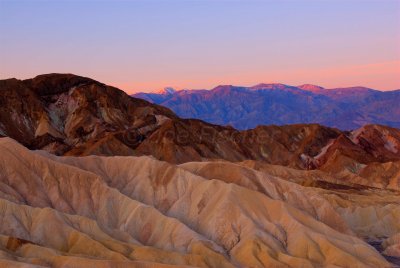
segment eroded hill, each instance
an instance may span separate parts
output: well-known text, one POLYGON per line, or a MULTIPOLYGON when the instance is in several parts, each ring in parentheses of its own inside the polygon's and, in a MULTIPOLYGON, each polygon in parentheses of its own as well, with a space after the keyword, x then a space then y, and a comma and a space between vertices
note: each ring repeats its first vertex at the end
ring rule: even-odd
POLYGON ((304 169, 312 169, 326 165, 331 156, 338 154, 355 160, 360 163, 383 162, 400 160, 399 129, 375 125, 368 125, 352 132, 345 132, 315 124, 278 126, 260 126, 251 130, 239 131, 233 128, 214 125, 192 119, 181 119, 168 109, 139 99, 132 98, 120 90, 90 79, 73 75, 50 74, 23 81, 14 79, 0 81, 0 134, 14 139, 31 149, 42 149, 58 155, 82 156, 87 155, 153 155, 158 159, 174 163, 212 159, 224 159, 230 161, 258 160, 269 163, 304 169))
MULTIPOLYGON (((268 172, 257 170, 240 163, 222 162, 193 162, 177 166, 148 157, 58 157, 42 151, 30 151, 9 138, 0 138, 0 144, 2 169, 0 173, 0 233, 1 265, 11 265, 34 264, 40 266, 65 267, 162 267, 170 265, 205 267, 317 267, 333 265, 339 267, 385 267, 392 267, 383 256, 366 242, 381 241, 386 255, 399 256, 397 237, 398 237, 400 215, 399 192, 380 189, 330 190, 312 187, 289 181, 292 176, 296 177, 296 170, 280 167, 276 169, 287 169, 281 177, 271 174, 276 168, 270 168, 268 172)), ((329 179, 329 175, 323 174, 320 180, 329 179)))

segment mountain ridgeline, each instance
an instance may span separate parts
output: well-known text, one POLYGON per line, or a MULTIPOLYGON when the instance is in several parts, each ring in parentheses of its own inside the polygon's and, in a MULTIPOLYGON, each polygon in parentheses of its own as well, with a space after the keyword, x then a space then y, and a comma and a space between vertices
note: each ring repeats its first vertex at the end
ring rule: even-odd
POLYGON ((250 129, 260 125, 269 125, 273 124, 280 125, 306 123, 316 123, 345 130, 352 130, 367 124, 381 124, 393 127, 400 127, 400 90, 384 92, 363 87, 325 89, 321 87, 308 84, 296 87, 282 84, 261 84, 251 87, 244 87, 228 85, 219 86, 211 90, 186 90, 174 91, 170 89, 153 93, 138 93, 132 95, 169 108, 182 118, 197 118, 213 124, 230 125, 238 129, 250 129))
MULTIPOLYGON (((224 159, 228 161, 261 160, 269 163, 304 169, 314 169, 322 166, 330 159, 329 155, 338 154, 352 158, 361 163, 380 162, 400 159, 400 134, 398 129, 377 125, 368 125, 352 132, 344 132, 337 129, 314 124, 303 124, 280 126, 259 126, 253 129, 240 131, 233 128, 214 125, 195 119, 181 119, 168 109, 128 95, 119 89, 106 85, 88 78, 67 74, 48 74, 25 80, 10 79, 0 81, 0 135, 11 137, 31 149, 40 149, 59 155, 83 156, 88 155, 152 155, 158 159, 174 163, 183 163, 191 161, 201 161, 207 159, 224 159)), ((301 89, 288 89, 284 87, 277 92, 290 92, 295 91, 303 93, 301 89)), ((222 89, 216 91, 225 90, 231 94, 232 88, 222 89)), ((240 91, 247 93, 247 88, 240 91)))

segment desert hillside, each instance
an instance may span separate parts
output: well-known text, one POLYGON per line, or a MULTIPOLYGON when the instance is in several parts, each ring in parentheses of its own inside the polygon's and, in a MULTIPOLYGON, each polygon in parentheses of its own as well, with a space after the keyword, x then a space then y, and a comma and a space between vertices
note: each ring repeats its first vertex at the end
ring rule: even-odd
MULTIPOLYGON (((304 176, 310 171, 299 171, 281 167, 251 167, 252 163, 210 162, 191 162, 179 166, 166 163, 147 156, 137 157, 58 157, 42 151, 30 151, 10 138, 0 138, 0 145, 2 170, 0 174, 1 191, 0 230, 1 265, 28 267, 22 265, 61 267, 166 267, 171 265, 202 267, 317 267, 325 266, 350 267, 392 267, 382 255, 366 242, 382 242, 383 253, 389 256, 400 256, 398 240, 400 229, 400 192, 368 187, 360 188, 327 189, 305 185, 289 179, 304 176)), ((321 173, 321 180, 330 181, 329 175, 321 173)))

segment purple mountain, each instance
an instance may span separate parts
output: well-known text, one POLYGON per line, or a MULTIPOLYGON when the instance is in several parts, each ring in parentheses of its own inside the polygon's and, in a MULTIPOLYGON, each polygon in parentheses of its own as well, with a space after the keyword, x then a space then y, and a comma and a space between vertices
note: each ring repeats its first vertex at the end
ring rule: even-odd
POLYGON ((132 96, 144 99, 170 108, 181 117, 201 119, 214 124, 229 125, 239 129, 246 129, 253 128, 259 125, 268 125, 272 124, 281 125, 299 123, 317 123, 346 130, 354 129, 367 124, 381 124, 400 128, 400 90, 388 91, 380 91, 363 87, 357 87, 326 89, 322 87, 308 84, 299 86, 292 86, 281 84, 261 84, 251 87, 246 87, 227 85, 218 86, 210 90, 171 90, 154 93, 137 93, 132 96))

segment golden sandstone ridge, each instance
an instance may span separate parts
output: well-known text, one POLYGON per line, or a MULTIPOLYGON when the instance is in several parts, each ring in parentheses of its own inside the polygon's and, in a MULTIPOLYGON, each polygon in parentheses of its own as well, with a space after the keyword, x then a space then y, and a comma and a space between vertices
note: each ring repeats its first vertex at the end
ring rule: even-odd
POLYGON ((396 254, 396 234, 400 233, 400 209, 398 192, 388 192, 381 190, 336 191, 304 186, 248 167, 241 163, 219 162, 192 162, 178 166, 159 161, 147 156, 137 157, 57 157, 42 151, 30 151, 9 138, 1 138, 0 142, 2 167, 0 201, 1 265, 13 266, 27 264, 42 266, 61 267, 165 267, 172 265, 203 267, 314 267, 326 266, 337 267, 392 267, 372 246, 365 243, 369 239, 389 237, 386 250, 396 254))
POLYGON ((121 91, 88 78, 67 74, 48 74, 25 80, 0 80, 0 267, 223 267, 397 267, 400 263, 400 130, 380 125, 368 125, 352 131, 343 131, 314 124, 278 126, 262 126, 242 132, 228 126, 218 126, 194 119, 182 119, 166 108, 130 97, 121 91))

